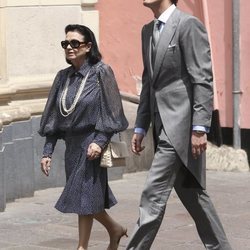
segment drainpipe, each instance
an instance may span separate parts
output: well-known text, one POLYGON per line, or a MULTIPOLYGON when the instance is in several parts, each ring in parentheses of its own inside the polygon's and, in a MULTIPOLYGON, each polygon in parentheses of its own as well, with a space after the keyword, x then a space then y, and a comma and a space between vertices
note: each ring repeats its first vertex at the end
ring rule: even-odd
POLYGON ((232 22, 233 50, 233 102, 233 146, 236 150, 237 149, 241 148, 241 140, 240 119, 240 97, 242 93, 240 90, 240 45, 239 41, 240 31, 240 0, 232 0, 232 22))

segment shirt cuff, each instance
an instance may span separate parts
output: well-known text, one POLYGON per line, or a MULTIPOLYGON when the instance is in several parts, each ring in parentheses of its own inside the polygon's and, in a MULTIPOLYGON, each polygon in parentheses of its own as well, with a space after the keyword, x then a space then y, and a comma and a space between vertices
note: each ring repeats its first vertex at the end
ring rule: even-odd
POLYGON ((43 150, 43 156, 47 156, 51 157, 54 151, 55 146, 57 142, 57 137, 55 136, 46 136, 46 139, 43 150))
POLYGON ((192 130, 195 131, 202 131, 206 133, 209 133, 210 129, 209 127, 197 125, 194 125, 192 130))
POLYGON ((141 134, 145 136, 146 134, 146 133, 145 129, 141 128, 135 128, 134 131, 134 133, 141 134))

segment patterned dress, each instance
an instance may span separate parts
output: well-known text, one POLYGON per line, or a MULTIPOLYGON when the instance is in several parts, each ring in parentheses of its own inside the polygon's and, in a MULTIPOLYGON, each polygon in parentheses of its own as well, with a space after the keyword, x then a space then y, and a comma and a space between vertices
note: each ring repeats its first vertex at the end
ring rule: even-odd
POLYGON ((46 141, 44 147, 43 154, 51 156, 58 139, 64 139, 66 147, 65 158, 66 185, 60 197, 55 206, 59 211, 66 213, 74 213, 82 215, 95 214, 111 207, 116 204, 116 200, 108 184, 107 173, 107 169, 100 167, 100 158, 93 160, 88 160, 86 156, 88 147, 90 143, 95 142, 103 149, 114 133, 124 130, 127 126, 127 122, 122 109, 119 93, 113 73, 110 67, 100 61, 97 66, 93 66, 86 63, 76 72, 72 66, 59 72, 56 77, 49 96, 41 121, 40 135, 46 136, 46 141), (66 100, 66 107, 69 108, 72 104, 83 78, 90 72, 82 93, 73 113, 66 117, 62 115, 59 108, 60 100, 67 78, 70 78, 66 100), (108 97, 112 93, 115 99, 108 97), (116 110, 116 107, 111 105, 117 105, 120 110, 116 110))

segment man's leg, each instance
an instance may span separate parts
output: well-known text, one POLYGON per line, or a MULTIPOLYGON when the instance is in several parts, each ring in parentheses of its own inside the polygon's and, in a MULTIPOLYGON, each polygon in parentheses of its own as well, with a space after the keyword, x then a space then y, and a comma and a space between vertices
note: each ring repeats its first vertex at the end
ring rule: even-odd
POLYGON ((166 203, 172 190, 175 180, 177 173, 181 163, 175 151, 165 133, 162 128, 159 138, 159 140, 155 155, 150 169, 148 175, 142 195, 139 210, 139 218, 136 226, 132 235, 129 243, 126 249, 129 250, 148 250, 151 246, 161 224, 163 216, 165 211, 166 203))
POLYGON ((230 250, 232 249, 228 241, 226 236, 222 225, 210 198, 205 190, 203 190, 192 174, 183 166, 179 170, 176 179, 174 187, 180 199, 194 220, 200 237, 206 249, 211 250, 230 250))

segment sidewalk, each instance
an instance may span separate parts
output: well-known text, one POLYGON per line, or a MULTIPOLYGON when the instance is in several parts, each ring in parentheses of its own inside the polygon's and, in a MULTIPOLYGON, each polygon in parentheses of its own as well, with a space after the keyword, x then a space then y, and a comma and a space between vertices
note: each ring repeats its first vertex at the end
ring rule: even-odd
MULTIPOLYGON (((54 188, 36 192, 34 197, 20 199, 8 204, 5 212, 0 213, 0 249, 11 250, 76 250, 78 235, 77 228, 77 215, 65 215, 58 212, 53 207, 63 188, 54 188)), ((207 188, 222 221, 226 232, 234 250, 246 250, 250 248, 250 173, 221 172, 211 171, 207 171, 207 188)), ((165 217, 152 249, 153 250, 203 250, 204 248, 199 239, 193 222, 182 205, 174 192, 173 192, 170 198, 166 211, 165 217)), ((128 234, 130 235, 136 221, 138 214, 138 204, 140 195, 146 176, 146 172, 131 174, 126 174, 123 179, 110 182, 111 187, 119 202, 117 205, 110 210, 110 214, 122 224, 128 228, 128 234)), ((89 249, 92 250, 105 250, 108 245, 108 235, 100 224, 94 222, 89 249)), ((124 249, 128 239, 122 238, 120 246, 120 249, 124 249)))

